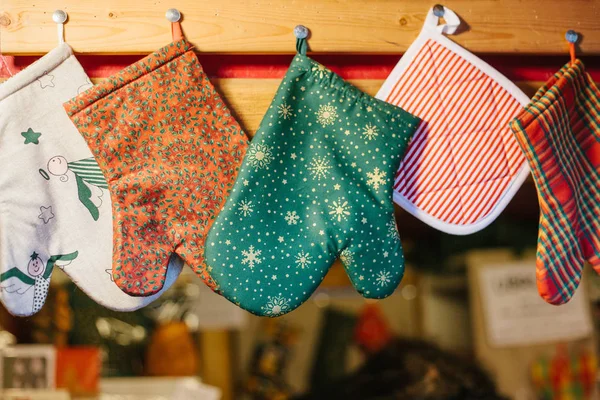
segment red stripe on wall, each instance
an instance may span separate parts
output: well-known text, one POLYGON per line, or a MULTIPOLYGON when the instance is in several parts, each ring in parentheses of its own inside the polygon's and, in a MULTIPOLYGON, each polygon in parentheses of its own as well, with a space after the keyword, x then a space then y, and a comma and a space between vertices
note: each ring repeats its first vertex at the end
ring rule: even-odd
MULTIPOLYGON (((200 60, 209 76, 219 78, 281 78, 285 73, 293 55, 200 55, 200 60)), ((569 60, 566 53, 564 57, 554 56, 482 56, 483 59, 513 81, 545 81, 561 68, 569 60)), ((386 79, 401 56, 394 55, 369 56, 353 55, 315 55, 314 59, 322 63, 346 79, 386 79)), ((140 56, 103 56, 81 55, 77 57, 90 77, 108 77, 141 58, 140 56)), ((24 68, 39 58, 27 56, 11 57, 4 56, 13 74, 24 68)), ((595 81, 600 81, 600 57, 582 57, 585 64, 595 81)), ((0 77, 10 76, 6 68, 0 64, 0 77)))

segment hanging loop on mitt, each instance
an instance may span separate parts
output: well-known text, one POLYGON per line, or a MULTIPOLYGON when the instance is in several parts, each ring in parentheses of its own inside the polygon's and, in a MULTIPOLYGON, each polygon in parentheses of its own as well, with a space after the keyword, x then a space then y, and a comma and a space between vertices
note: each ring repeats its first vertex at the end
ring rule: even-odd
POLYGON ((569 49, 571 60, 571 64, 575 63, 576 57, 576 50, 575 46, 579 38, 579 37, 578 33, 573 30, 568 30, 565 35, 566 40, 569 42, 569 49))
POLYGON ((58 42, 61 44, 65 42, 64 39, 64 24, 67 20, 68 18, 68 14, 63 10, 56 10, 52 15, 53 20, 57 25, 58 42))
POLYGON ((307 27, 303 25, 297 25, 294 29, 294 34, 297 38, 296 45, 297 52, 302 55, 306 55, 308 46, 306 40, 309 34, 309 31, 307 27))
POLYGON ((455 34, 460 24, 460 17, 450 9, 442 5, 438 4, 429 10, 425 20, 423 29, 434 29, 440 33, 452 35, 455 34), (445 24, 439 24, 440 18, 444 18, 445 24))
POLYGON ((166 19, 171 22, 172 41, 176 41, 180 40, 184 38, 182 30, 180 23, 181 15, 180 11, 174 8, 170 8, 172 9, 168 9, 165 15, 166 19))

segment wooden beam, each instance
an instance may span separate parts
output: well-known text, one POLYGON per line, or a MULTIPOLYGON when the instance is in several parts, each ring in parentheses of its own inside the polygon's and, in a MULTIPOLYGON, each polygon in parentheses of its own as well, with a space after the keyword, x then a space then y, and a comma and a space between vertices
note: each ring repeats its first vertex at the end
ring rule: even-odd
MULTIPOLYGON (((274 96, 277 89, 281 81, 280 79, 260 79, 227 78, 223 79, 211 79, 216 89, 223 97, 237 119, 249 136, 253 137, 274 96)), ((349 82, 370 95, 375 95, 384 82, 383 80, 370 79, 349 80, 349 82)), ((527 81, 515 82, 530 98, 545 82, 527 81)), ((92 81, 95 83, 101 80, 92 78, 92 81)))
MULTIPOLYGON (((252 137, 258 128, 260 123, 268 108, 281 81, 280 79, 259 79, 227 78, 225 79, 213 79, 212 81, 218 91, 223 97, 246 132, 252 137)), ((375 95, 383 83, 383 80, 364 79, 360 80, 350 80, 349 82, 371 95, 375 95)), ((530 98, 542 84, 544 82, 526 81, 516 83, 530 98)), ((102 79, 92 78, 92 82, 97 83, 102 79)))
MULTIPOLYGON (((213 79, 216 89, 221 93, 242 126, 250 136, 254 135, 274 96, 281 79, 213 79)), ((350 80, 351 83, 368 94, 375 95, 383 83, 383 80, 350 80)), ((539 87, 543 86, 543 82, 525 81, 516 83, 529 97, 533 96, 539 87)))
MULTIPOLYGON (((312 33, 309 43, 312 50, 321 53, 403 53, 418 34, 431 3, 414 0, 221 0, 217 1, 201 0, 108 0, 100 1, 66 0, 3 0, 0 5, 0 46, 5 54, 42 54, 56 46, 56 28, 50 17, 55 8, 69 12, 69 22, 66 26, 66 39, 79 53, 113 54, 120 53, 143 54, 156 50, 171 41, 170 27, 164 16, 166 10, 171 7, 179 8, 184 17, 182 24, 186 36, 203 52, 234 53, 291 53, 295 51, 295 41, 292 32, 294 26, 301 23, 310 28, 312 33)), ((566 29, 574 29, 582 33, 581 50, 584 54, 600 54, 600 0, 477 0, 447 0, 442 3, 453 9, 464 21, 465 31, 452 37, 459 43, 474 52, 510 54, 518 53, 565 54, 568 48, 564 36, 566 29)))
MULTIPOLYGON (((224 99, 231 109, 246 132, 252 137, 255 133, 272 100, 282 79, 212 79, 213 82, 218 92, 222 94, 224 99)), ((353 80, 352 83, 364 91, 373 95, 382 86, 383 80, 353 80)))

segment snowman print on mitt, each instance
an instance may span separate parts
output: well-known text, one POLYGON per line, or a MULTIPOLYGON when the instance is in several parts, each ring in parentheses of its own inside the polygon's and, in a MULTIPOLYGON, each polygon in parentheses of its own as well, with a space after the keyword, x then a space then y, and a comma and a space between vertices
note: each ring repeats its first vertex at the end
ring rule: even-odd
POLYGON ((364 297, 383 298, 392 293, 403 277, 404 257, 396 226, 392 196, 393 177, 419 120, 401 109, 368 96, 319 64, 302 54, 297 54, 281 85, 248 150, 231 194, 213 226, 206 241, 206 263, 219 292, 231 301, 255 314, 275 317, 291 311, 307 300, 320 283, 337 256, 341 259, 354 286, 364 297))

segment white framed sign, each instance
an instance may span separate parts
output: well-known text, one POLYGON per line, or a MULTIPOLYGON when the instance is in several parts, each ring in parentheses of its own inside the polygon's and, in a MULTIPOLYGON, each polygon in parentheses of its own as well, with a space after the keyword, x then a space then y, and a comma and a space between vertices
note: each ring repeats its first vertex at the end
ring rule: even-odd
POLYGON ((521 346, 559 341, 575 340, 591 336, 593 328, 585 288, 581 285, 569 303, 557 306, 546 303, 539 295, 536 284, 535 261, 516 261, 507 263, 482 265, 479 269, 479 284, 487 336, 489 345, 493 347, 502 347, 521 346))
POLYGON ((0 350, 0 389, 23 389, 27 390, 52 389, 55 387, 55 369, 56 351, 54 347, 50 345, 37 345, 17 345, 4 348, 0 350))

